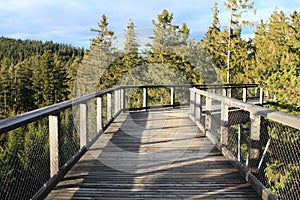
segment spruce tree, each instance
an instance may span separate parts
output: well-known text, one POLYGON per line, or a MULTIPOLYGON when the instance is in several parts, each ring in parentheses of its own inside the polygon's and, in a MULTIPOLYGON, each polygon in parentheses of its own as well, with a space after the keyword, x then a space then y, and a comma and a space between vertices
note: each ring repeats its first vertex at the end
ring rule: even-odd
POLYGON ((74 96, 76 97, 98 91, 107 87, 102 83, 101 79, 105 71, 114 60, 118 57, 118 53, 113 45, 114 37, 114 32, 108 29, 109 22, 107 16, 103 13, 101 20, 97 23, 98 27, 96 28, 91 28, 91 31, 97 33, 97 36, 91 40, 90 50, 86 53, 80 66, 77 75, 77 79, 74 85, 74 96))
POLYGON ((147 53, 148 53, 148 62, 157 65, 157 69, 153 68, 154 71, 152 73, 158 83, 162 84, 162 80, 167 81, 175 84, 177 80, 182 83, 183 79, 188 82, 192 83, 197 83, 201 82, 201 74, 195 70, 195 66, 190 63, 189 60, 185 59, 182 53, 189 44, 189 30, 186 24, 184 23, 180 26, 172 23, 173 17, 173 13, 169 13, 167 10, 163 10, 160 14, 157 15, 157 21, 152 20, 154 27, 153 32, 152 43, 148 45, 149 49, 147 53), (182 77, 180 79, 178 75, 182 77))
POLYGON ((226 75, 224 72, 227 70, 225 69, 226 63, 226 38, 224 34, 221 29, 221 27, 218 16, 219 11, 217 2, 215 0, 213 10, 213 20, 211 25, 208 29, 203 40, 200 41, 199 45, 205 49, 211 58, 213 62, 213 66, 215 66, 217 71, 220 76, 222 80, 225 80, 226 75))
POLYGON ((296 11, 289 17, 285 15, 282 11, 275 10, 270 17, 268 22, 261 22, 258 26, 255 35, 256 57, 256 68, 253 69, 253 75, 255 81, 262 84, 269 92, 274 101, 284 104, 292 106, 289 111, 300 105, 299 99, 300 93, 299 86, 300 82, 299 71, 299 65, 300 61, 299 54, 300 50, 299 45, 299 15, 296 11))

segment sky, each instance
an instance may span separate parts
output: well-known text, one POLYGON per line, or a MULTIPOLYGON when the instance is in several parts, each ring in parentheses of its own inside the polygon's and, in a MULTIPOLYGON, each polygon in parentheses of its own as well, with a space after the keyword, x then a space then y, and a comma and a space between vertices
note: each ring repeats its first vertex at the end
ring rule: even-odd
MULTIPOLYGON (((116 35, 123 35, 129 20, 133 21, 138 32, 147 32, 149 35, 153 27, 151 20, 156 19, 158 14, 164 9, 166 9, 174 14, 173 23, 180 25, 185 22, 190 29, 190 37, 198 40, 202 37, 212 22, 212 11, 214 0, 158 0, 154 1, 146 0, 0 0, 0 37, 2 36, 10 38, 38 40, 47 41, 51 40, 59 43, 70 44, 76 47, 81 47, 88 48, 92 38, 96 37, 95 33, 90 32, 90 28, 97 28, 97 23, 100 21, 102 14, 106 14, 109 21, 109 29, 113 30, 116 35)), ((245 18, 254 22, 258 22, 262 19, 267 20, 271 14, 275 9, 282 10, 287 14, 291 13, 295 10, 300 12, 300 0, 254 0, 254 6, 257 11, 256 15, 250 14, 246 14, 245 18)), ((228 25, 229 13, 223 6, 224 0, 217 0, 219 7, 219 19, 222 26, 228 25)), ((251 36, 253 30, 249 29, 244 33, 244 37, 251 36)))

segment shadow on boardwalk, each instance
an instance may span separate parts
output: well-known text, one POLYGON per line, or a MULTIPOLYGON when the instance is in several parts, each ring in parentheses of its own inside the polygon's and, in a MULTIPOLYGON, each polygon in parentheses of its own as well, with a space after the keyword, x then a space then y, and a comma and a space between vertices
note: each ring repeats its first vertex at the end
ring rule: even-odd
POLYGON ((260 199, 251 187, 239 174, 221 154, 196 127, 187 116, 187 111, 182 109, 170 110, 126 113, 118 117, 115 121, 71 170, 57 186, 46 198, 51 199, 172 199, 260 199))

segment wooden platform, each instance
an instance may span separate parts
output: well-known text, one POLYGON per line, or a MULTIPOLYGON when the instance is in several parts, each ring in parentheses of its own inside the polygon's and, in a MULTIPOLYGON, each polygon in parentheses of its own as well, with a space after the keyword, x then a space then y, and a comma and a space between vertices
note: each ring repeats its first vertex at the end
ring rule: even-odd
POLYGON ((188 109, 166 109, 143 112, 122 113, 72 169, 48 196, 47 199, 260 199, 250 185, 244 181, 237 171, 221 154, 197 128, 188 117, 188 109))

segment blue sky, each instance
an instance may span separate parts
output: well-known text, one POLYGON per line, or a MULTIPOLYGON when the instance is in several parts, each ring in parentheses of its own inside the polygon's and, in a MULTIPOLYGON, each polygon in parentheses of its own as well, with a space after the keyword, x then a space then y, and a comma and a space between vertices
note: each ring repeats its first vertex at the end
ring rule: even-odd
MULTIPOLYGON (((23 39, 43 40, 41 41, 51 40, 55 42, 70 44, 76 46, 88 48, 90 39, 96 36, 90 30, 91 27, 97 28, 97 23, 103 14, 107 15, 110 23, 109 28, 113 30, 116 34, 123 34, 130 18, 135 24, 137 29, 146 29, 151 30, 152 26, 151 21, 164 9, 166 9, 174 14, 174 23, 179 24, 186 22, 191 31, 191 37, 197 40, 205 33, 212 20, 212 14, 213 0, 162 0, 158 1, 142 0, 0 0, 0 36, 23 39)), ((244 17, 257 23, 261 19, 267 19, 274 10, 276 8, 283 11, 288 14, 295 10, 300 11, 300 0, 254 0, 255 6, 257 12, 256 16, 250 15, 244 17)), ((219 17, 222 25, 226 25, 229 17, 228 12, 223 6, 224 0, 217 0, 220 12, 219 17)))

